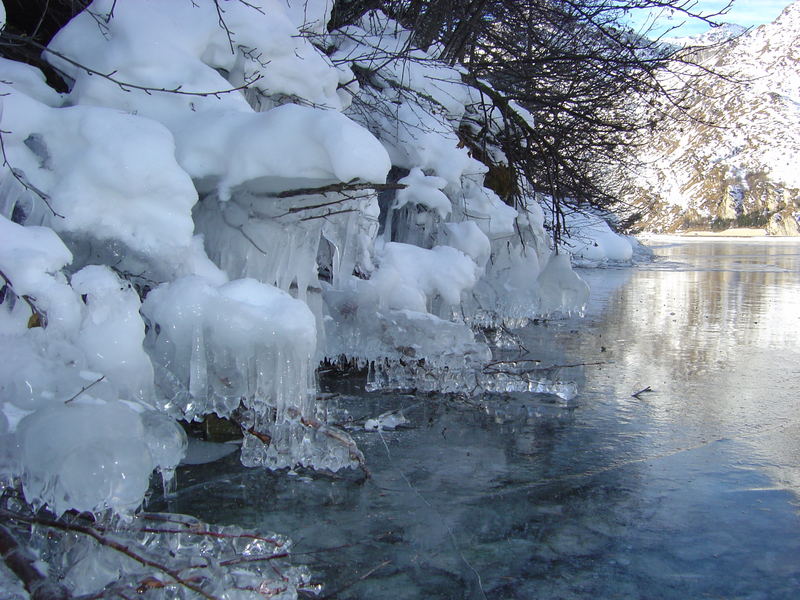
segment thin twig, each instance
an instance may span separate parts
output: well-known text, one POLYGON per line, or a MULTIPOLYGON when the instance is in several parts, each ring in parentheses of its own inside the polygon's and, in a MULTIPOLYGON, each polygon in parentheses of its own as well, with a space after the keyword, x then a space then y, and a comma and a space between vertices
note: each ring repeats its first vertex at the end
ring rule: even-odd
POLYGON ((78 392, 69 399, 64 401, 64 404, 70 403, 82 394, 93 387, 95 385, 99 383, 105 379, 105 375, 103 375, 98 379, 84 387, 78 392))
POLYGON ((3 166, 7 166, 12 175, 25 189, 34 193, 41 199, 53 215, 63 219, 65 217, 55 211, 50 203, 50 197, 44 192, 40 190, 26 179, 22 171, 13 167, 10 163, 7 156, 2 134, 12 132, 0 130, 0 149, 3 159, 3 166))
POLYGON ((90 75, 97 75, 117 85, 124 91, 138 90, 150 95, 154 93, 165 93, 201 97, 214 97, 218 98, 223 95, 247 89, 264 77, 260 73, 245 79, 245 83, 239 86, 213 91, 184 91, 181 85, 172 88, 162 88, 140 85, 120 80, 115 77, 116 71, 105 73, 91 68, 70 58, 62 53, 51 49, 27 37, 8 33, 4 31, 3 35, 13 40, 28 44, 42 51, 55 56, 90 75))
POLYGON ((279 198, 286 198, 305 195, 311 195, 350 191, 371 190, 381 191, 388 190, 399 190, 407 188, 406 184, 395 183, 389 183, 383 184, 362 182, 360 183, 346 182, 348 183, 337 183, 314 188, 301 188, 279 192, 272 197, 279 198))
POLYGON ((46 313, 38 308, 34 303, 36 299, 27 294, 20 295, 14 289, 14 285, 5 273, 0 269, 0 277, 5 280, 8 287, 10 287, 15 296, 22 299, 29 307, 32 313, 28 323, 28 328, 40 327, 45 328, 47 324, 47 318, 46 313))
POLYGON ((4 509, 0 509, 0 514, 7 518, 30 524, 35 524, 63 531, 78 533, 90 537, 102 546, 112 549, 143 565, 157 570, 172 578, 174 582, 198 594, 207 600, 221 600, 216 596, 210 594, 193 582, 180 576, 180 572, 144 556, 121 543, 107 538, 100 534, 98 530, 92 527, 58 521, 39 517, 16 514, 4 509))
POLYGON ((392 560, 386 560, 370 569, 356 579, 321 597, 317 600, 328 600, 337 597, 342 592, 348 589, 354 585, 365 580, 380 569, 390 564, 392 560))

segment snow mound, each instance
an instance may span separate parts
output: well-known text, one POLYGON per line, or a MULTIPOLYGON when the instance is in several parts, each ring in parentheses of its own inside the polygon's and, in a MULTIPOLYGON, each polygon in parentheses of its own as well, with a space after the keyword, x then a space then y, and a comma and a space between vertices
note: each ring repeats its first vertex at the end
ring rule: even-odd
POLYGON ((3 135, 8 160, 28 182, 47 197, 48 207, 29 205, 23 209, 60 233, 91 240, 124 261, 126 253, 132 253, 164 273, 170 273, 179 267, 191 244, 193 229, 191 210, 198 197, 190 179, 176 162, 174 142, 169 130, 154 121, 114 110, 85 107, 51 108, 21 93, 12 85, 0 85, 8 94, 3 100, 3 122, 13 123, 11 130, 3 135), (122 245, 112 251, 114 244, 122 245))
POLYGON ((568 236, 564 244, 577 262, 584 266, 592 266, 610 263, 624 264, 629 263, 633 257, 633 245, 626 237, 615 233, 604 219, 597 215, 573 213, 567 216, 567 229, 575 233, 568 236))
POLYGON ((293 186, 315 187, 337 182, 361 181, 365 182, 384 183, 391 164, 385 150, 370 133, 340 113, 288 104, 262 113, 235 113, 203 114, 185 119, 176 128, 179 163, 196 179, 218 177, 219 197, 224 200, 230 200, 232 188, 250 181, 248 189, 264 194, 275 194, 293 186))
MULTIPOLYGON (((294 97, 313 104, 337 109, 342 106, 337 91, 339 76, 325 56, 301 36, 286 11, 287 3, 276 0, 261 0, 257 3, 225 2, 220 14, 214 2, 188 2, 181 0, 143 0, 135 2, 116 2, 112 0, 95 0, 85 11, 77 15, 50 43, 46 58, 75 81, 70 96, 73 103, 117 107, 168 122, 174 117, 189 111, 224 110, 248 111, 248 104, 241 93, 222 93, 250 82, 252 90, 265 98, 294 97), (114 73, 114 80, 131 84, 127 87, 89 73, 74 62, 101 73, 114 73), (184 94, 150 93, 135 86, 158 90, 180 90, 184 94)), ((293 1, 291 14, 298 17, 301 4, 293 1)))

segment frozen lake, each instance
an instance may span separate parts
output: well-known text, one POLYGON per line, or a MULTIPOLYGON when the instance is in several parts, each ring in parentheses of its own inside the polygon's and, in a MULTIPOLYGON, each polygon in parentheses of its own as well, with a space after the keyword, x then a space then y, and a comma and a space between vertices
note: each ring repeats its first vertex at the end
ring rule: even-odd
POLYGON ((594 290, 585 318, 539 323, 518 332, 526 357, 541 366, 574 365, 546 371, 555 377, 578 384, 578 395, 568 403, 544 394, 495 394, 470 400, 426 396, 370 394, 343 388, 330 401, 334 408, 362 418, 401 408, 411 427, 384 433, 353 432, 373 475, 361 484, 352 477, 278 475, 239 467, 236 456, 179 471, 179 493, 168 504, 149 507, 193 514, 207 521, 277 531, 293 537, 298 561, 308 563, 333 598, 448 599, 692 598, 793 599, 800 597, 800 242, 651 240, 657 261, 632 268, 581 271, 594 290))

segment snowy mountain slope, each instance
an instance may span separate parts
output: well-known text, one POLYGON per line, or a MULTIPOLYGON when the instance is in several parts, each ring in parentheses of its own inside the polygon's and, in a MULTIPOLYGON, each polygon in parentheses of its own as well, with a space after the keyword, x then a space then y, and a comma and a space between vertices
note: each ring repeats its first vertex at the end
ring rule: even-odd
POLYGON ((623 198, 643 214, 638 225, 645 230, 663 232, 691 229, 742 227, 761 227, 775 235, 800 235, 800 138, 797 134, 800 130, 800 2, 795 2, 772 24, 762 26, 715 50, 702 51, 700 67, 683 70, 686 87, 689 120, 673 107, 660 106, 671 118, 653 118, 654 134, 652 143, 638 154, 645 166, 623 198), (700 75, 703 68, 711 69, 726 76, 700 75))
POLYGON ((706 32, 701 34, 684 37, 666 38, 662 41, 669 44, 679 46, 713 46, 743 35, 748 30, 744 26, 731 23, 725 23, 706 32))

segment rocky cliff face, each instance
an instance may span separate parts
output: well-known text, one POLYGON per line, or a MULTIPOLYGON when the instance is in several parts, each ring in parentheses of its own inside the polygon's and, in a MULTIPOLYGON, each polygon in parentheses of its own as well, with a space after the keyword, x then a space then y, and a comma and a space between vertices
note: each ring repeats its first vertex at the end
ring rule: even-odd
POLYGON ((623 195, 639 216, 636 228, 654 232, 741 227, 764 228, 771 235, 800 235, 800 1, 796 1, 774 22, 751 31, 724 45, 698 51, 700 66, 682 69, 681 81, 686 94, 684 103, 689 109, 684 113, 664 103, 654 109, 652 141, 638 154, 644 165, 623 195), (727 75, 723 77, 704 74, 706 69, 727 75))

